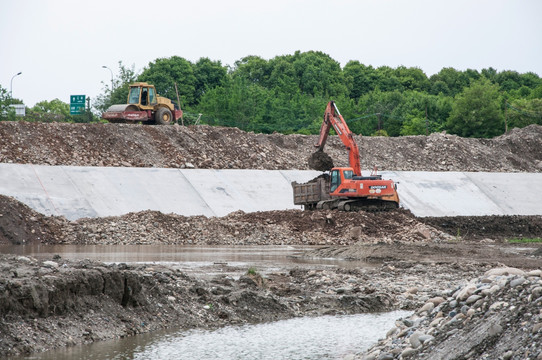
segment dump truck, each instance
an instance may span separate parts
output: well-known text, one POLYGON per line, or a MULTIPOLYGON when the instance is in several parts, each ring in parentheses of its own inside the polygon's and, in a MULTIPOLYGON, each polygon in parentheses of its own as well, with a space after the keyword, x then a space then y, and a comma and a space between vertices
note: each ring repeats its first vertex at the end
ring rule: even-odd
POLYGON ((317 205, 323 201, 327 201, 331 199, 329 192, 330 184, 328 174, 324 174, 306 183, 302 183, 292 182, 294 200, 294 204, 303 206, 305 210, 313 210, 317 209, 317 205))
POLYGON ((331 169, 329 175, 325 174, 305 184, 292 183, 294 199, 294 204, 301 205, 306 209, 338 209, 344 211, 355 211, 359 210, 378 211, 393 209, 399 207, 399 197, 397 191, 397 186, 392 180, 384 179, 376 173, 376 169, 368 176, 363 176, 361 172, 361 164, 358 146, 354 139, 353 135, 333 101, 330 101, 326 107, 318 141, 315 145, 317 150, 308 161, 314 163, 314 157, 320 158, 326 153, 322 152, 332 126, 348 151, 350 167, 335 167, 331 169))
POLYGON ((110 106, 102 115, 102 118, 114 123, 140 122, 145 123, 153 123, 161 125, 166 125, 176 121, 181 118, 183 113, 181 109, 177 108, 170 99, 158 95, 154 86, 144 82, 138 82, 130 85, 129 91, 127 99, 127 104, 119 104, 110 106))

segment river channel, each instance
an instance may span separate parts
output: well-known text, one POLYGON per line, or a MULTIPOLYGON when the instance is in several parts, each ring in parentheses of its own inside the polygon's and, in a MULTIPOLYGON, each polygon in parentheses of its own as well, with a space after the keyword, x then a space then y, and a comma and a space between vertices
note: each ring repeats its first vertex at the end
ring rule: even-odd
POLYGON ((89 345, 83 345, 12 359, 57 360, 79 359, 84 360, 144 360, 175 359, 221 360, 286 359, 290 360, 343 359, 348 356, 366 350, 380 338, 384 337, 387 331, 393 326, 396 319, 407 316, 411 313, 404 311, 396 311, 388 313, 336 316, 306 317, 255 325, 231 326, 212 331, 206 330, 176 331, 162 331, 130 337, 118 340, 97 342, 89 345))
MULTIPOLYGON (((236 359, 240 360, 257 359, 340 359, 365 350, 385 335, 397 319, 409 315, 404 310, 389 313, 336 316, 305 317, 255 325, 230 326, 214 330, 178 330, 172 329, 115 340, 98 342, 88 345, 81 345, 12 359, 60 360, 75 359, 99 360, 106 359, 236 359)), ((252 267, 263 273, 299 267, 313 268, 368 267, 375 265, 338 259, 313 259, 302 257, 303 252, 315 248, 304 246, 241 246, 235 247, 207 246, 143 245, 39 245, 32 246, 19 245, 15 246, 0 246, 0 253, 29 256, 40 259, 51 259, 55 254, 67 259, 88 259, 111 263, 157 263, 167 265, 198 277, 207 277, 225 273, 238 277, 252 267)))

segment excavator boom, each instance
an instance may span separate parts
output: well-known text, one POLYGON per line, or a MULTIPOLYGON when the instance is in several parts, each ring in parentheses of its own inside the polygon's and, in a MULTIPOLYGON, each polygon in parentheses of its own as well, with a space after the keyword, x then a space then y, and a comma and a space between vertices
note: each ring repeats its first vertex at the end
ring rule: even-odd
POLYGON ((359 149, 353 137, 353 135, 333 101, 330 101, 327 106, 324 114, 324 118, 322 123, 318 142, 315 145, 318 149, 322 151, 326 143, 331 127, 334 129, 349 153, 349 165, 354 171, 354 176, 362 176, 360 160, 359 149))

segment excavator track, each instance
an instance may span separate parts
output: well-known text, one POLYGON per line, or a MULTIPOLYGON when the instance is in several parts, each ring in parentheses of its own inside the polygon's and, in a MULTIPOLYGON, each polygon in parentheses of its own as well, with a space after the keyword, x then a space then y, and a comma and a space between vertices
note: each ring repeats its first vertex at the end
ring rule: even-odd
POLYGON ((378 212, 394 210, 398 207, 397 203, 390 201, 385 201, 378 199, 357 199, 355 200, 345 200, 338 203, 337 209, 341 211, 357 211, 378 212))
POLYGON ((398 203, 391 201, 386 201, 378 199, 347 199, 339 200, 336 199, 332 200, 322 201, 317 204, 316 209, 330 210, 335 209, 342 211, 356 211, 377 212, 381 212, 390 211, 398 208, 398 203))

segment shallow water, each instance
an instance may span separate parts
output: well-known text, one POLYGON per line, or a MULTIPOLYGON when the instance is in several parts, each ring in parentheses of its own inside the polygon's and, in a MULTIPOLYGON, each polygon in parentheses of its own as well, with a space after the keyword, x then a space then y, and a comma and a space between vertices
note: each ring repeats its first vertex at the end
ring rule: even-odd
POLYGON ((355 354, 367 349, 379 339, 384 337, 387 331, 393 326, 396 319, 410 315, 405 310, 385 313, 338 316, 306 317, 255 325, 231 326, 212 331, 202 330, 157 332, 113 341, 107 341, 48 352, 23 359, 50 360, 55 359, 59 360, 76 359, 92 360, 113 359, 119 360, 130 359, 138 360, 157 359, 198 359, 202 360, 229 359, 243 360, 254 359, 303 359, 307 360, 318 359, 341 359, 350 354, 355 354))
POLYGON ((30 256, 40 259, 51 259, 55 253, 66 259, 90 259, 110 263, 155 263, 167 265, 192 274, 210 276, 234 270, 230 267, 238 267, 244 272, 250 267, 254 267, 263 273, 296 267, 312 267, 316 265, 320 267, 340 267, 344 268, 369 267, 375 265, 360 261, 350 261, 338 259, 314 259, 301 257, 302 252, 316 248, 315 246, 209 246, 172 245, 31 245, 1 245, 0 253, 30 256), (220 269, 220 265, 229 267, 228 269, 220 269))

